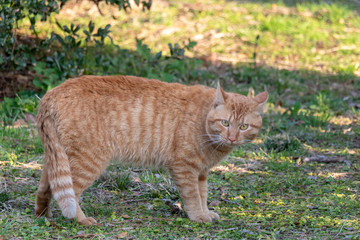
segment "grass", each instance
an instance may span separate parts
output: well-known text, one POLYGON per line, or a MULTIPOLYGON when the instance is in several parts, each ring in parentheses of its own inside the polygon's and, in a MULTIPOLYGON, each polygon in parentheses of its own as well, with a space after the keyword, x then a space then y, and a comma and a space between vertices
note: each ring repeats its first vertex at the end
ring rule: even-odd
MULTIPOLYGON (((0 115, 7 117, 0 128, 0 239, 16 238, 23 239, 77 238, 188 239, 210 238, 215 239, 360 239, 359 217, 360 213, 359 191, 360 187, 360 114, 359 107, 360 77, 359 60, 360 17, 356 7, 357 1, 332 1, 332 5, 321 1, 254 1, 155 1, 151 12, 135 11, 129 14, 119 13, 115 21, 108 13, 103 17, 97 16, 96 10, 92 15, 74 7, 69 8, 56 18, 63 23, 86 23, 91 17, 99 27, 111 22, 113 40, 126 50, 114 58, 109 73, 128 73, 128 66, 138 52, 135 37, 144 38, 143 42, 150 46, 154 54, 159 51, 167 51, 167 44, 191 40, 197 41, 197 46, 186 52, 186 56, 202 59, 202 63, 184 75, 202 72, 192 81, 214 86, 217 79, 221 80, 226 90, 247 94, 250 88, 257 92, 267 89, 270 95, 261 136, 252 144, 245 145, 233 152, 228 159, 212 169, 209 181, 209 202, 221 217, 220 221, 209 224, 193 223, 179 213, 172 214, 170 208, 163 200, 180 201, 179 195, 172 181, 164 171, 122 166, 115 163, 83 195, 82 206, 86 214, 95 217, 101 225, 89 227, 78 226, 62 216, 55 202, 52 203, 54 218, 34 218, 33 212, 37 187, 40 179, 43 149, 35 127, 18 121, 24 115, 35 114, 38 101, 34 93, 22 92, 15 98, 1 102, 0 115), (259 34, 259 39, 254 60, 255 39, 259 34), (322 162, 322 155, 332 161, 322 162)), ((49 21, 41 26, 41 34, 47 34, 56 29, 49 21)), ((84 4, 83 8, 94 8, 84 4)))

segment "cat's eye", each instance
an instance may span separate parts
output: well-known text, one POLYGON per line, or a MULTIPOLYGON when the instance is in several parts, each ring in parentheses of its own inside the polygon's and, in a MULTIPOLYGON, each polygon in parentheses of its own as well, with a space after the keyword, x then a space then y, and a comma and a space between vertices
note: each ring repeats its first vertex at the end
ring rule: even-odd
POLYGON ((240 127, 241 130, 246 130, 248 128, 248 124, 242 124, 240 127))
POLYGON ((229 121, 227 120, 221 120, 221 124, 226 127, 230 126, 229 125, 229 121))

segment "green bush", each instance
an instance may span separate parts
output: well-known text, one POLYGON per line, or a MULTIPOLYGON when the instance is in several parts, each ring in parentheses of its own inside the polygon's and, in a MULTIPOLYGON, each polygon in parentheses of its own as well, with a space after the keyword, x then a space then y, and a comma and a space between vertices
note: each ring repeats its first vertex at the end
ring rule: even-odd
MULTIPOLYGON (((46 21, 51 14, 58 14, 60 9, 65 5, 68 0, 45 0, 41 1, 35 0, 1 0, 0 9, 0 71, 26 70, 35 65, 37 61, 52 60, 57 64, 64 77, 78 74, 82 65, 84 64, 84 49, 81 45, 83 41, 79 39, 80 26, 63 26, 59 23, 56 24, 68 35, 64 38, 54 33, 50 39, 39 39, 35 24, 39 21, 46 21), (25 43, 19 40, 19 36, 17 30, 24 20, 30 20, 30 29, 36 37, 32 44, 25 43), (46 55, 44 51, 49 49, 54 50, 56 45, 56 41, 60 42, 62 47, 66 46, 65 50, 74 50, 74 52, 59 51, 51 51, 51 56, 46 55), (72 72, 70 71, 71 67, 76 69, 72 72), (78 61, 68 61, 76 58, 78 61)), ((90 22, 88 30, 82 30, 86 36, 85 42, 94 42, 99 45, 104 45, 104 39, 108 37, 110 25, 103 28, 98 28, 96 33, 92 33, 95 29, 94 24, 90 22)), ((126 11, 131 7, 128 0, 91 0, 99 6, 99 3, 103 1, 107 4, 116 5, 121 9, 126 11)), ((136 0, 134 4, 143 6, 143 9, 150 9, 151 1, 142 1, 136 0)))
POLYGON ((41 57, 41 52, 50 44, 46 40, 39 44, 35 47, 24 44, 18 41, 18 37, 16 32, 18 27, 24 19, 28 19, 30 22, 30 28, 37 37, 37 33, 35 27, 37 20, 46 21, 48 17, 52 13, 57 13, 66 1, 67 0, 51 1, 21 0, 2 0, 0 7, 0 69, 7 71, 24 69, 36 61, 35 56, 41 57))

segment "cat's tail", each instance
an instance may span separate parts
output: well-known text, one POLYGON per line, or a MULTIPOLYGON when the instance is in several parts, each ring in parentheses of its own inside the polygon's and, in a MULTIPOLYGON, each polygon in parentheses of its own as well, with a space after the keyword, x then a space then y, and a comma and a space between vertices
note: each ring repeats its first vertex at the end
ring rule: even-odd
MULTIPOLYGON (((64 148, 60 141, 52 114, 49 114, 46 104, 41 104, 39 111, 37 120, 39 133, 41 137, 45 151, 45 157, 44 162, 43 175, 46 174, 42 179, 47 179, 47 182, 40 182, 38 196, 39 197, 42 184, 50 185, 52 195, 57 201, 61 209, 64 216, 68 218, 75 218, 77 206, 71 173, 69 160, 64 148)), ((37 202, 37 208, 39 207, 37 202)))

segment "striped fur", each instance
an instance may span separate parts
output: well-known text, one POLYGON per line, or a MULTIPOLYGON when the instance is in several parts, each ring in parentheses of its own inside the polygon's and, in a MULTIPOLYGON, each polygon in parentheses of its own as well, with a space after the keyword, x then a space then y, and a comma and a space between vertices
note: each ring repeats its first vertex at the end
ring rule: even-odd
POLYGON ((45 150, 45 160, 36 203, 36 215, 50 215, 49 203, 52 196, 56 199, 64 215, 69 218, 76 219, 79 223, 89 225, 96 223, 93 218, 85 216, 78 203, 79 198, 84 190, 92 184, 104 170, 112 159, 142 166, 163 167, 167 169, 177 185, 186 210, 190 219, 199 222, 209 222, 220 217, 207 209, 207 176, 209 169, 229 154, 234 147, 252 140, 257 136, 262 124, 261 115, 268 96, 267 92, 261 93, 252 99, 235 93, 225 93, 219 85, 217 90, 203 86, 188 86, 129 76, 84 76, 78 78, 70 79, 47 93, 41 101, 37 118, 39 131, 45 150), (249 127, 244 130, 239 129, 244 123, 249 127), (223 120, 228 121, 229 125, 224 127, 223 120))

